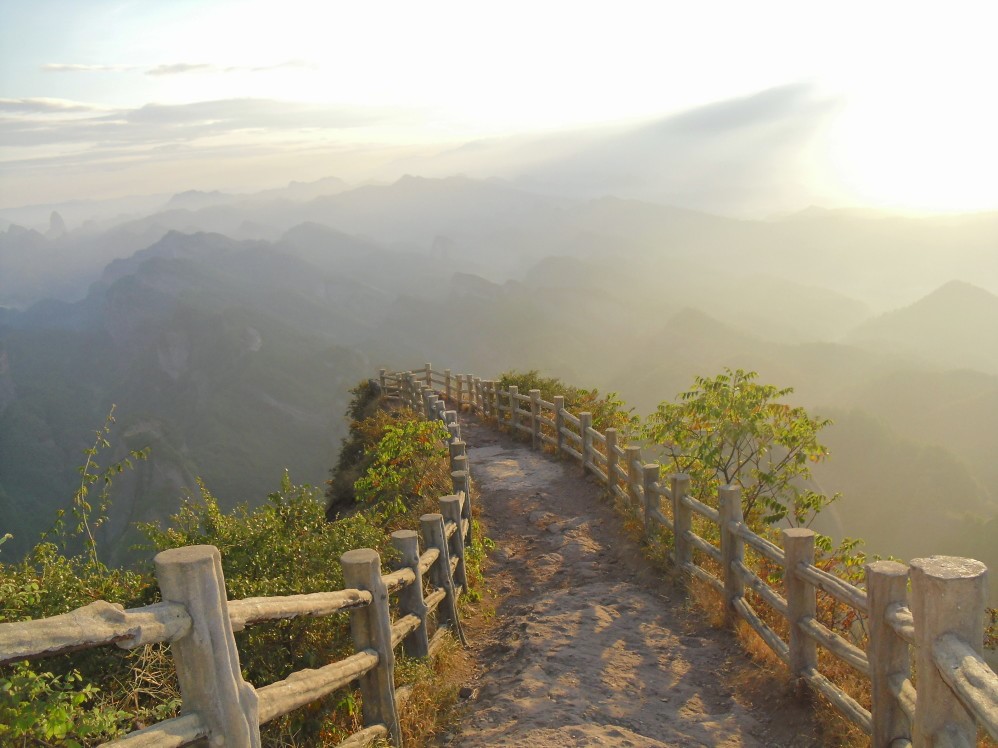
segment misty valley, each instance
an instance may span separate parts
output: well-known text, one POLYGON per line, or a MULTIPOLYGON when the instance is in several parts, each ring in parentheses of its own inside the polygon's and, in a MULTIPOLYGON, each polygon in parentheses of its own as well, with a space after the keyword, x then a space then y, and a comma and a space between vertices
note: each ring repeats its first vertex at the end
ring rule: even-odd
POLYGON ((998 569, 998 465, 993 458, 998 428, 998 212, 926 218, 815 208, 766 220, 736 219, 641 201, 535 191, 504 180, 406 178, 391 183, 353 186, 333 178, 252 194, 205 192, 0 210, 0 531, 13 533, 2 552, 8 558, 21 556, 71 501, 83 453, 114 403, 113 460, 148 446, 151 457, 117 479, 101 546, 113 562, 127 562, 136 522, 166 519, 202 479, 224 508, 262 502, 287 469, 294 481, 323 484, 345 434, 348 389, 383 366, 400 370, 424 363, 488 377, 510 369, 537 370, 579 386, 615 392, 640 416, 725 367, 758 371, 760 381, 796 390, 788 400, 835 422, 821 433, 831 457, 813 468, 817 490, 842 497, 820 516, 815 528, 836 538, 861 537, 869 553, 904 558, 935 554, 970 556, 998 569))

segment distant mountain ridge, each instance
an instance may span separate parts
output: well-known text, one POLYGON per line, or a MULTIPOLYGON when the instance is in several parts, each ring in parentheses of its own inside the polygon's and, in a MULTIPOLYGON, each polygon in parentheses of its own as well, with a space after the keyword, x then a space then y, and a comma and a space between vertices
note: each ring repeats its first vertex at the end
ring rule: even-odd
POLYGON ((968 368, 998 374, 998 302, 998 296, 964 281, 952 280, 910 305, 865 322, 849 335, 848 339, 856 344, 914 356, 945 368, 968 368))

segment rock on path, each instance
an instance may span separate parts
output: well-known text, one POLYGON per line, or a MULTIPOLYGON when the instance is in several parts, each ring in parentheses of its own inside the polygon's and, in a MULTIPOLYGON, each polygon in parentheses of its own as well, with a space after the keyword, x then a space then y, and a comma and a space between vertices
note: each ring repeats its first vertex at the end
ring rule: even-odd
POLYGON ((458 735, 447 736, 446 742, 462 746, 722 746, 817 746, 810 710, 779 695, 770 708, 742 704, 727 684, 729 672, 746 661, 730 633, 710 629, 686 603, 683 591, 646 567, 636 546, 625 538, 618 516, 601 496, 601 486, 582 475, 577 464, 549 459, 469 418, 461 425, 479 501, 489 534, 497 544, 488 576, 501 597, 496 623, 471 643, 477 664, 474 693, 458 735))

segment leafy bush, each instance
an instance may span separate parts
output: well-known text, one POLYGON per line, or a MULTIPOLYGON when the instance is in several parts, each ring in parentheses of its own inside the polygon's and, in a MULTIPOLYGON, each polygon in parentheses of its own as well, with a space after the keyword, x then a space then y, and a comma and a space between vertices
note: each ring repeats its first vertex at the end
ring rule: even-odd
POLYGON ((836 499, 807 488, 806 481, 811 477, 809 464, 826 458, 828 452, 818 441, 818 432, 831 421, 810 416, 804 409, 778 402, 794 390, 756 383, 756 372, 727 369, 713 378, 697 377, 691 390, 681 394, 679 402, 663 402, 647 420, 644 430, 647 439, 659 447, 675 472, 690 475, 692 493, 702 501, 711 503, 718 483, 741 486, 744 516, 750 526, 759 527, 760 522, 770 525, 785 521, 794 526, 808 526, 822 509, 836 499))
POLYGON ((443 445, 448 436, 446 428, 438 421, 427 421, 412 419, 400 419, 398 423, 387 425, 377 443, 369 453, 369 461, 364 475, 355 482, 355 493, 357 501, 376 507, 387 520, 406 514, 412 508, 423 505, 425 500, 435 501, 440 496, 450 492, 447 450, 443 445))
MULTIPOLYGON (((415 527, 420 513, 451 487, 440 425, 419 421, 412 413, 388 414, 377 410, 378 399, 370 386, 355 387, 351 415, 364 417, 356 423, 363 502, 354 504, 358 510, 333 523, 327 520, 320 491, 292 483, 288 474, 260 508, 239 507, 225 514, 204 483, 166 525, 142 525, 153 551, 194 544, 213 544, 220 549, 228 597, 274 596, 341 589, 343 584, 339 556, 358 546, 377 549, 388 562, 394 553, 386 531, 403 526, 415 527)), ((31 662, 0 668, 0 744, 87 746, 113 739, 131 730, 176 715, 180 702, 172 660, 165 645, 151 645, 127 652, 105 647, 47 659, 44 671, 31 662)), ((72 509, 76 521, 68 529, 61 515, 51 533, 21 562, 0 564, 0 622, 58 615, 100 599, 135 608, 158 600, 157 583, 147 568, 134 571, 107 568, 99 559, 94 531, 104 520, 112 478, 130 465, 121 462, 105 470, 96 466, 101 451, 108 447, 106 423, 87 456, 72 509), (98 500, 90 501, 90 486, 99 486, 98 500)), ((236 633, 244 677, 257 686, 283 679, 293 671, 324 666, 352 651, 346 613, 330 617, 265 623, 236 633)), ((333 745, 357 728, 356 696, 342 691, 274 721, 265 728, 265 745, 333 745)))

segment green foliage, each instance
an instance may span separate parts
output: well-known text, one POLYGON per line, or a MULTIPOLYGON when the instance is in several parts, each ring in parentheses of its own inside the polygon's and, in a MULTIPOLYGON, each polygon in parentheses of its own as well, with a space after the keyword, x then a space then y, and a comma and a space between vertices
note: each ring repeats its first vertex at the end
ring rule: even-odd
POLYGON ((371 458, 364 475, 355 482, 356 499, 360 502, 377 506, 386 518, 402 515, 420 499, 439 497, 441 463, 449 454, 443 445, 448 436, 446 428, 438 421, 427 421, 411 419, 387 427, 370 454, 371 458), (428 491, 437 496, 427 496, 428 491))
POLYGON ((519 394, 526 394, 532 389, 540 390, 541 398, 550 402, 557 394, 565 397, 565 409, 575 415, 584 412, 592 413, 593 428, 604 432, 607 428, 614 428, 618 430, 621 442, 637 430, 639 423, 639 418, 633 414, 633 409, 625 409, 626 405, 614 391, 601 396, 597 389, 586 389, 567 384, 555 377, 544 377, 536 370, 521 372, 510 370, 502 374, 497 385, 505 389, 512 385, 518 387, 519 394))
POLYGON ((363 380, 350 390, 352 397, 345 414, 350 422, 349 433, 342 441, 339 455, 335 467, 330 470, 331 477, 327 482, 326 496, 328 500, 327 517, 334 519, 341 514, 349 513, 355 502, 354 484, 363 472, 369 460, 366 453, 372 444, 368 430, 361 425, 377 414, 383 400, 378 390, 370 380, 363 380))
MULTIPOLYGON (((115 421, 114 414, 116 406, 112 404, 102 427, 95 432, 95 442, 84 451, 85 463, 78 468, 81 478, 72 500, 72 513, 76 523, 71 535, 82 538, 90 562, 95 568, 101 566, 97 552, 97 544, 94 533, 106 520, 110 504, 110 489, 114 477, 133 467, 133 460, 146 460, 150 449, 130 450, 130 457, 113 463, 103 470, 97 461, 103 449, 109 449, 111 445, 108 439, 115 421), (99 486, 96 506, 92 502, 90 492, 95 485, 99 486)), ((70 535, 66 534, 64 520, 65 510, 59 510, 53 529, 43 534, 43 540, 52 535, 60 539, 64 550, 70 535)))
POLYGON ((99 689, 91 684, 81 685, 82 677, 76 669, 62 676, 48 672, 35 672, 25 661, 16 664, 8 675, 0 675, 0 743, 11 745, 16 741, 23 745, 36 744, 65 746, 69 748, 80 748, 81 744, 73 736, 89 740, 113 738, 121 733, 119 722, 127 718, 128 714, 119 710, 86 711, 85 704, 99 695, 99 689))
POLYGON ((818 432, 831 422, 810 416, 803 408, 786 405, 778 401, 792 393, 792 389, 759 384, 755 372, 725 369, 723 373, 711 378, 697 377, 693 389, 681 394, 679 403, 663 402, 647 420, 644 431, 646 438, 661 448, 673 471, 689 474, 693 493, 703 501, 712 501, 718 482, 741 486, 745 519, 755 526, 785 521, 794 526, 805 526, 837 496, 830 497, 805 487, 810 475, 809 465, 826 457, 826 450, 818 441, 818 432))
MULTIPOLYGON (((73 498, 72 509, 76 524, 67 530, 61 511, 45 539, 35 545, 22 561, 0 565, 0 622, 40 618, 61 614, 100 599, 134 608, 152 600, 152 579, 138 572, 107 568, 99 559, 94 531, 105 521, 110 503, 109 494, 113 478, 132 466, 128 459, 101 470, 96 460, 110 445, 108 438, 113 420, 113 406, 91 447, 85 450, 86 463, 80 468, 81 483, 73 498), (89 488, 100 485, 96 507, 89 499, 89 488), (81 540, 85 552, 70 556, 66 549, 80 545, 81 540)), ((78 746, 112 738, 126 731, 132 717, 106 698, 106 692, 129 681, 129 656, 106 650, 91 650, 73 658, 63 657, 50 660, 51 670, 37 671, 26 661, 0 672, 0 742, 19 741, 23 744, 78 746), (94 683, 107 684, 105 689, 94 683)), ((132 701, 137 714, 142 714, 148 705, 132 701)), ((131 455, 144 460, 145 451, 131 455)))
MULTIPOLYGON (((360 510, 335 522, 327 522, 320 492, 306 485, 294 485, 287 474, 262 506, 224 511, 204 483, 166 525, 141 525, 154 551, 201 543, 219 547, 229 598, 299 594, 340 589, 344 585, 338 558, 350 548, 369 547, 378 550, 387 562, 394 555, 385 530, 414 525, 414 519, 450 489, 445 431, 439 423, 422 421, 410 412, 391 414, 376 410, 378 401, 369 385, 355 388, 355 428, 361 450, 360 510)), ((112 648, 100 648, 47 659, 44 672, 31 662, 0 668, 0 744, 88 746, 119 737, 137 724, 148 724, 174 716, 181 706, 172 661, 163 645, 150 645, 125 653, 112 648)), ((102 470, 97 459, 109 445, 110 415, 86 455, 72 509, 76 522, 68 527, 61 514, 49 535, 20 562, 0 565, 0 622, 53 616, 101 599, 132 608, 156 601, 156 582, 148 572, 111 569, 99 560, 95 531, 105 519, 112 479, 132 465, 128 459, 102 470), (81 554, 70 555, 69 548, 82 548, 81 554), (99 485, 99 500, 91 496, 99 485)), ((280 680, 297 670, 320 667, 345 656, 352 650, 345 613, 324 618, 281 621, 258 625, 236 634, 244 676, 257 686, 280 680)), ((336 744, 357 727, 358 707, 352 693, 338 693, 276 720, 265 727, 265 744, 336 744)), ((478 578, 484 540, 468 549, 468 576, 478 578)))

